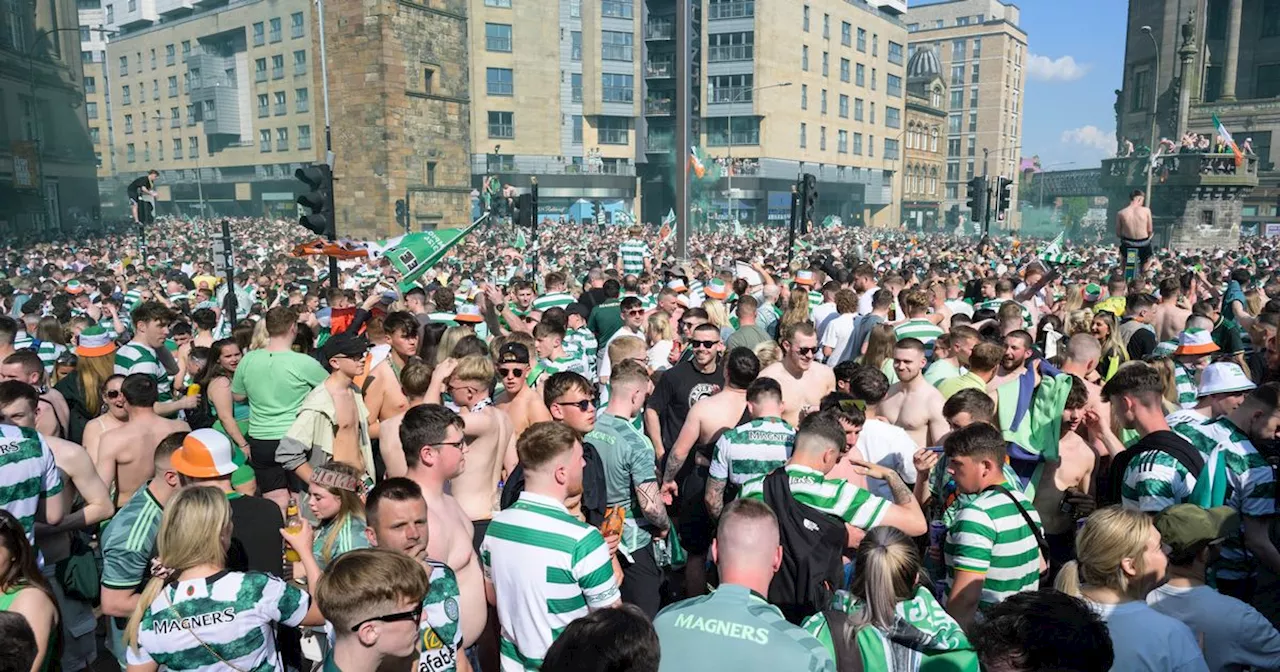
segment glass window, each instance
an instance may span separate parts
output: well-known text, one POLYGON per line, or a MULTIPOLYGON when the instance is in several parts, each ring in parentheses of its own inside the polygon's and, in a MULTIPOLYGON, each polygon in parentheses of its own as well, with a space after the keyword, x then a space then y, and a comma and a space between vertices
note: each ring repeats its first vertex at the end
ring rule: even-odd
POLYGON ((823 39, 830 39, 830 15, 824 12, 823 17, 823 39))
POLYGON ((976 85, 970 88, 969 107, 977 107, 979 98, 979 89, 976 85))
POLYGON ((710 77, 708 81, 710 103, 750 103, 753 99, 753 75, 747 74, 745 75, 723 75, 710 77))
POLYGON ((801 88, 800 92, 801 96, 800 103, 801 110, 807 110, 807 84, 801 84, 801 88))
POLYGON ((259 148, 261 152, 272 152, 272 135, 270 129, 261 129, 259 132, 259 148))
POLYGON ((83 82, 85 93, 96 93, 96 78, 87 76, 83 78, 83 82))
POLYGON ((176 52, 175 45, 170 44, 165 46, 166 60, 166 65, 174 65, 176 60, 176 52))
POLYGON ((632 103, 634 98, 634 76, 611 73, 602 73, 602 102, 632 103))
POLYGON ((953 134, 960 133, 962 129, 962 116, 960 112, 953 112, 949 115, 948 122, 948 131, 953 134))
POLYGON ((503 96, 512 96, 514 88, 513 73, 513 69, 501 68, 486 68, 486 91, 488 95, 503 96))
POLYGON ((274 114, 278 116, 283 115, 287 113, 287 99, 285 91, 278 91, 274 93, 274 114))
POLYGON ((599 144, 614 145, 624 145, 629 143, 630 118, 624 117, 600 116, 597 120, 597 140, 599 144))
POLYGON ((512 26, 508 24, 485 23, 485 36, 486 50, 496 52, 512 52, 512 26))
POLYGON ((295 102, 296 112, 300 113, 309 112, 309 92, 307 88, 299 88, 295 90, 295 102))
POLYGON ((971 132, 976 132, 978 123, 978 115, 977 111, 969 111, 969 117, 968 130, 971 132))
POLYGON ((711 0, 709 7, 709 19, 749 18, 754 17, 754 10, 755 0, 711 0))
POLYGON ((820 134, 819 151, 826 151, 826 127, 822 126, 820 129, 820 134))
POLYGON ((802 12, 802 27, 803 31, 808 32, 810 29, 810 5, 804 5, 802 12))
POLYGON ((842 22, 841 27, 841 44, 846 47, 851 46, 852 40, 852 25, 848 22, 842 22))
POLYGON ((857 28, 857 50, 864 53, 867 51, 866 44, 866 40, 867 34, 866 30, 862 28, 857 28))
POLYGON ((865 66, 860 63, 855 65, 855 84, 860 87, 865 87, 865 75, 866 73, 865 66))
POLYGON ((294 75, 302 75, 307 73, 307 62, 305 50, 297 50, 293 52, 294 60, 294 75))
POLYGON ((844 94, 840 94, 838 101, 838 115, 842 118, 849 118, 849 97, 844 94))
POLYGON ((268 94, 262 93, 264 94, 258 94, 258 117, 265 117, 269 116, 270 104, 270 99, 268 94))
POLYGON ((571 73, 571 102, 576 103, 583 103, 582 77, 582 73, 571 73))
POLYGON ((602 0, 602 16, 616 18, 629 19, 633 18, 633 4, 632 0, 602 0))
POLYGON ((122 85, 122 104, 127 105, 131 104, 131 91, 129 85, 122 85))
POLYGON ((252 25, 253 43, 254 46, 263 46, 265 43, 265 22, 257 22, 252 25))
POLYGON ((582 61, 582 33, 579 31, 571 31, 571 60, 577 62, 582 61))
POLYGON ((855 132, 853 135, 853 141, 852 154, 860 156, 863 154, 863 134, 855 132))
POLYGON ((826 115, 827 111, 827 101, 828 103, 827 90, 823 88, 820 93, 820 114, 826 115))
POLYGON ((802 45, 802 61, 801 65, 802 71, 809 71, 809 49, 807 45, 802 45))
POLYGON ((971 54, 974 59, 977 59, 981 57, 981 48, 982 42, 981 38, 973 38, 972 45, 971 54))
POLYGON ((602 49, 602 60, 633 62, 633 34, 629 32, 607 31, 602 31, 601 37, 602 49))
POLYGON ((980 64, 975 62, 971 64, 971 83, 975 83, 975 84, 979 82, 980 68, 980 64))
POLYGON ((848 153, 848 132, 845 130, 839 130, 837 134, 837 153, 848 153))
POLYGON ((976 135, 970 135, 967 137, 966 148, 966 154, 971 157, 976 156, 976 135))
POLYGON ((962 39, 955 39, 952 44, 953 48, 952 61, 963 61, 966 57, 966 40, 962 39))
POLYGON ((821 73, 823 77, 829 76, 829 52, 824 51, 822 55, 822 62, 821 73))
POLYGON ((280 79, 284 77, 284 55, 274 55, 272 58, 272 79, 280 79))
POLYGON ((136 162, 136 149, 134 143, 127 143, 126 150, 127 162, 132 163, 136 162))
POLYGON ((255 82, 263 82, 267 80, 267 62, 265 58, 260 58, 255 60, 255 82))
POLYGON ((172 154, 174 159, 183 159, 183 146, 181 138, 176 138, 172 140, 172 154))
POLYGON ((282 40, 282 23, 279 17, 269 19, 270 33, 270 41, 273 43, 278 42, 282 40))
POLYGON ((176 97, 178 94, 178 88, 177 75, 173 76, 169 76, 167 79, 168 97, 176 97))
POLYGON ((514 124, 512 112, 488 111, 488 134, 490 138, 501 139, 509 139, 514 138, 514 124))
POLYGON ((807 124, 803 122, 800 123, 799 147, 803 149, 807 147, 807 124))
POLYGON ((953 89, 950 93, 950 109, 955 110, 961 109, 963 107, 964 99, 963 90, 957 89, 953 89))
POLYGON ((889 46, 888 59, 891 64, 903 65, 903 48, 901 44, 890 41, 889 46))
POLYGON ((731 33, 714 33, 708 36, 709 49, 708 54, 708 62, 724 62, 748 60, 753 59, 754 31, 731 33))
POLYGON ((572 142, 575 144, 583 144, 583 115, 572 115, 572 142))
POLYGON ((119 56, 119 74, 122 76, 126 76, 129 74, 128 69, 128 59, 127 55, 125 56, 119 56))
POLYGON ((512 0, 484 0, 484 5, 488 7, 511 8, 512 4, 511 5, 512 0))
POLYGON ((134 132, 133 115, 131 114, 124 115, 125 127, 125 134, 131 134, 134 132))
POLYGON ((887 74, 886 79, 886 93, 891 97, 902 97, 902 78, 899 76, 891 74, 887 74))
POLYGON ((888 128, 897 129, 901 128, 901 113, 899 108, 889 107, 885 107, 885 123, 888 128))
POLYGON ((308 125, 298 126, 298 150, 307 150, 311 149, 312 138, 311 137, 311 127, 308 125))
POLYGON ((291 13, 291 38, 301 38, 304 34, 304 13, 300 12, 291 13))
POLYGON ((845 83, 849 83, 851 75, 850 72, 851 68, 849 59, 841 58, 840 63, 840 80, 845 83))
POLYGON ((860 98, 855 98, 854 103, 854 121, 864 121, 864 101, 860 98))
POLYGON ((884 147, 883 158, 888 159, 895 159, 899 158, 899 139, 884 138, 884 147))
POLYGON ((960 86, 964 84, 964 65, 953 65, 951 68, 951 77, 950 82, 952 86, 960 86))

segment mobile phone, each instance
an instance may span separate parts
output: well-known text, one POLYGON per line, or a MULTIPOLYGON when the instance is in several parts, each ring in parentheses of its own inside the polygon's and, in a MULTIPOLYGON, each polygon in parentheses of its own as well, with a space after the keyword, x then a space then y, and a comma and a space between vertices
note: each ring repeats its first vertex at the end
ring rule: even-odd
POLYGON ((944 446, 940 445, 935 446, 931 446, 925 447, 928 451, 940 454, 944 452, 944 446))

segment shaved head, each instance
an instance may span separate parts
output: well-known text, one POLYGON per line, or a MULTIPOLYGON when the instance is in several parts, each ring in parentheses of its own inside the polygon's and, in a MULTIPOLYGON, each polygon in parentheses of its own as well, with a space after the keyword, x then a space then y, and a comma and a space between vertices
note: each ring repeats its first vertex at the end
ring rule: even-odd
POLYGON ((1101 356, 1101 346, 1097 339, 1088 333, 1077 333, 1069 339, 1066 350, 1067 360, 1082 364, 1092 361, 1097 362, 1101 356))
POLYGON ((771 509, 761 501, 750 499, 738 499, 726 508, 721 518, 714 543, 717 564, 731 574, 740 572, 753 574, 767 572, 770 577, 776 569, 776 561, 780 559, 780 535, 776 517, 771 509))

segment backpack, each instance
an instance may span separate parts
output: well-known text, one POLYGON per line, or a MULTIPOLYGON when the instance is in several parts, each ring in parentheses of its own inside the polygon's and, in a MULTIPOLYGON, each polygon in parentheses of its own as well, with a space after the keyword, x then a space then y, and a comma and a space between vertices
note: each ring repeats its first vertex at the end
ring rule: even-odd
MULTIPOLYGON (((587 442, 583 442, 584 457, 582 510, 587 523, 595 527, 600 527, 605 520, 607 488, 603 462, 593 445, 587 442)), ((509 509, 519 498, 519 494, 525 489, 524 464, 517 464, 501 486, 500 497, 500 510, 509 509)))
POLYGON ((772 579, 767 600, 777 606, 789 622, 799 625, 808 617, 829 606, 834 590, 841 586, 844 579, 842 553, 847 544, 847 533, 843 521, 797 501, 792 495, 785 467, 779 467, 764 478, 764 500, 777 516, 783 553, 782 566, 772 579))
POLYGON ((1200 479, 1206 463, 1203 454, 1188 442, 1184 440, 1171 446, 1155 445, 1126 449, 1113 459, 1106 475, 1107 479, 1106 487, 1098 490, 1103 496, 1099 504, 1103 506, 1121 503, 1121 493, 1125 472, 1132 461, 1141 455, 1153 451, 1161 451, 1173 456, 1191 474, 1200 479))

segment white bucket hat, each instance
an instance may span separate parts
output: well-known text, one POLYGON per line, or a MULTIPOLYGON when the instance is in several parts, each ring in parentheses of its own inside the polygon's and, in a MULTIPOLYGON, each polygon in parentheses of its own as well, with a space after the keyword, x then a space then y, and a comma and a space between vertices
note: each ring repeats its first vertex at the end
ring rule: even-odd
POLYGON ((1231 362, 1217 362, 1209 365, 1203 369, 1197 395, 1201 397, 1216 394, 1245 392, 1256 388, 1255 384, 1251 381, 1238 364, 1231 362))

